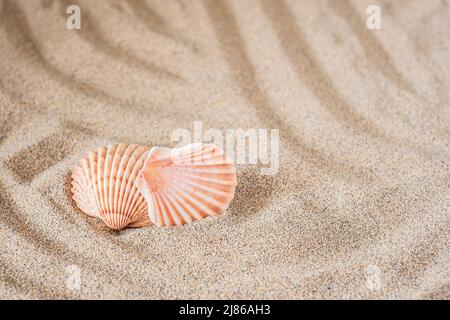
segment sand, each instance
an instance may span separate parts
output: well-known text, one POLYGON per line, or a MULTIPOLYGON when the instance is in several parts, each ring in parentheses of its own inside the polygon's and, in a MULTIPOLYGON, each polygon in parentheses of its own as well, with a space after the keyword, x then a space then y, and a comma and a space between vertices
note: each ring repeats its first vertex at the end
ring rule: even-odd
POLYGON ((297 299, 301 298, 450 299, 450 37, 450 8, 446 0, 376 1, 382 12, 382 30, 366 29, 367 6, 375 1, 314 0, 212 1, 81 1, 82 30, 67 30, 65 8, 75 1, 1 0, 0 13, 0 298, 76 299, 135 298, 165 299, 226 298, 297 299), (202 121, 204 128, 280 129, 280 169, 275 176, 260 175, 261 165, 239 165, 237 194, 225 214, 183 227, 127 229, 119 232, 109 230, 102 222, 81 213, 70 198, 69 183, 70 170, 84 154, 104 144, 121 142, 147 145, 174 146, 170 133, 176 128, 192 129, 193 121, 202 121))

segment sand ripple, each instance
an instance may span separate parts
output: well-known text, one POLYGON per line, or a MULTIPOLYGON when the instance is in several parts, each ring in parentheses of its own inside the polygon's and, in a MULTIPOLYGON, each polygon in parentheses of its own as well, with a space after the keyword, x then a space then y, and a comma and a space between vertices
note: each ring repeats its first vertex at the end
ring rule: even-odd
POLYGON ((70 31, 65 28, 65 8, 74 1, 32 0, 0 0, 0 247, 0 298, 450 298, 450 141, 449 66, 450 11, 447 1, 382 1, 383 30, 370 31, 365 28, 365 1, 254 0, 242 2, 222 0, 186 1, 78 1, 82 9, 82 30, 70 31), (281 137, 280 172, 275 176, 261 176, 258 167, 239 166, 237 195, 225 215, 180 228, 146 228, 114 232, 80 213, 71 201, 67 183, 71 168, 87 151, 110 142, 170 145, 170 132, 175 128, 190 128, 197 119, 212 128, 279 128, 281 137), (80 276, 80 290, 71 282, 77 271, 80 276))

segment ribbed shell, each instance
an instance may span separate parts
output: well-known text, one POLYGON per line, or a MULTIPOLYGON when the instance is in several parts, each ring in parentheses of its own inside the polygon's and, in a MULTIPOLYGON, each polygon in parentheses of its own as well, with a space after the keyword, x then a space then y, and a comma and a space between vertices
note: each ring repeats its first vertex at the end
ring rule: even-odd
POLYGON ((133 144, 128 146, 124 144, 101 147, 96 151, 91 153, 81 160, 79 164, 74 169, 72 175, 72 188, 73 198, 78 208, 88 215, 102 219, 110 228, 117 230, 127 227, 138 227, 151 225, 148 215, 148 208, 145 200, 136 188, 135 183, 136 178, 143 166, 144 162, 148 155, 148 148, 133 144))
POLYGON ((227 208, 234 195, 237 180, 234 164, 227 158, 223 151, 213 145, 199 144, 191 144, 184 147, 173 149, 156 147, 152 148, 143 168, 139 174, 137 187, 147 201, 151 221, 158 226, 180 225, 202 219, 207 216, 214 216, 219 214, 227 208))

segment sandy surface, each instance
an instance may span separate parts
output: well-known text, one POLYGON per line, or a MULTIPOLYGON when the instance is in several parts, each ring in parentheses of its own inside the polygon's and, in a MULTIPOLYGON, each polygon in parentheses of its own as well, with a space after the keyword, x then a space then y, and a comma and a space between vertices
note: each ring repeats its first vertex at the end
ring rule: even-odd
POLYGON ((82 1, 82 31, 66 30, 65 7, 74 1, 0 0, 0 298, 443 298, 450 299, 450 41, 450 8, 447 1, 376 1, 382 9, 382 30, 370 31, 365 27, 366 7, 374 1, 270 1, 82 1), (239 165, 236 197, 225 214, 184 227, 128 229, 120 232, 111 231, 100 221, 83 215, 71 201, 67 183, 71 168, 85 153, 107 143, 118 142, 173 146, 170 135, 174 128, 189 128, 199 119, 205 128, 279 128, 281 140, 280 169, 276 176, 262 176, 258 166, 239 165), (80 290, 75 284, 78 271, 80 276, 80 290))

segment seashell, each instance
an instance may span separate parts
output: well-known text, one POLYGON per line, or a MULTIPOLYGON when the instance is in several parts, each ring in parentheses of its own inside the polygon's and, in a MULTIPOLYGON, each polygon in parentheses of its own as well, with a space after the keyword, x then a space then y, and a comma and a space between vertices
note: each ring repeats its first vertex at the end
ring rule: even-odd
POLYGON ((213 145, 197 143, 174 149, 157 147, 152 148, 138 177, 137 184, 138 189, 147 201, 150 220, 158 226, 165 226, 180 225, 205 218, 207 216, 215 216, 227 209, 234 195, 237 182, 234 164, 225 155, 224 151, 213 145))
POLYGON ((148 148, 134 144, 128 146, 124 144, 116 144, 105 147, 100 147, 97 151, 91 153, 81 160, 79 164, 74 168, 71 180, 73 197, 78 208, 90 216, 102 219, 106 225, 113 229, 118 230, 128 227, 138 227, 152 225, 148 215, 148 209, 146 201, 135 186, 136 177, 142 168, 148 155, 148 148))

